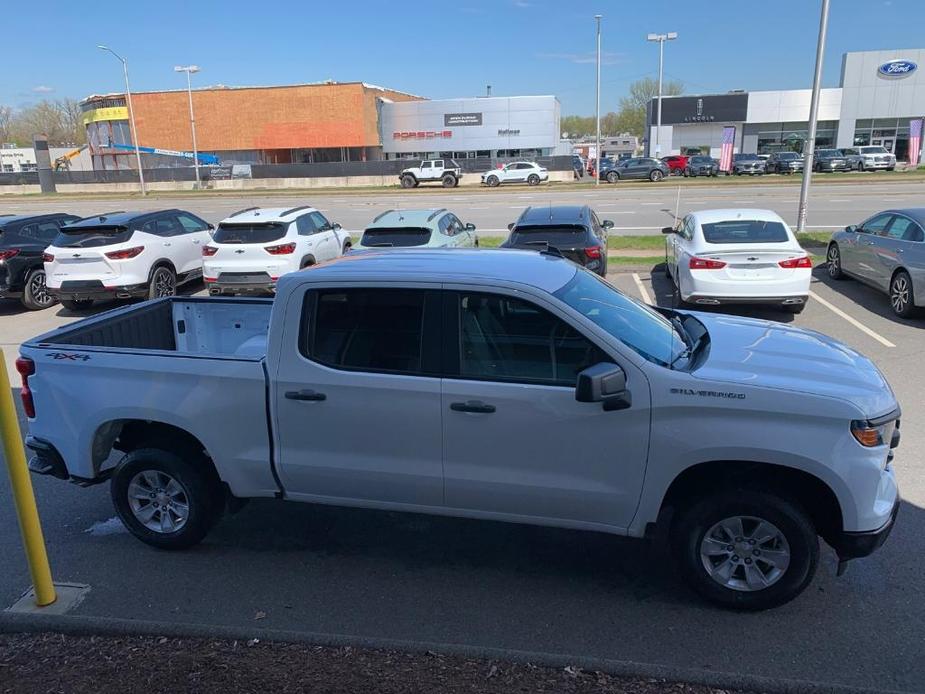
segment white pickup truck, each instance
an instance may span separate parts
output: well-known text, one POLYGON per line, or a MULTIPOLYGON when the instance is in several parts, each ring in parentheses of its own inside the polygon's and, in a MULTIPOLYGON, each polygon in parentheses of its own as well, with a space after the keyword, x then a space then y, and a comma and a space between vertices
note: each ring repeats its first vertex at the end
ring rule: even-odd
POLYGON ((885 542, 900 504, 891 460, 899 438, 899 405, 880 372, 866 357, 821 334, 766 321, 647 307, 570 262, 547 252, 393 250, 352 255, 280 278, 276 300, 168 298, 103 313, 25 342, 18 363, 34 471, 88 485, 108 480, 119 517, 138 538, 160 548, 183 548, 201 541, 223 512, 245 498, 260 497, 526 523, 669 539, 681 574, 698 593, 725 606, 759 610, 791 600, 811 582, 820 556, 819 536, 833 547, 842 561, 869 554, 885 542))

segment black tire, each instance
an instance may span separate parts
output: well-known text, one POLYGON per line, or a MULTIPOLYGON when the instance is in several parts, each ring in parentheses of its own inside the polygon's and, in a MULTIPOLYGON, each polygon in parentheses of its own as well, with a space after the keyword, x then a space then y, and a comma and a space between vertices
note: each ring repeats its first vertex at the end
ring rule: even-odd
POLYGON ((895 167, 888 167, 884 170, 889 171, 894 171, 895 169, 895 167))
POLYGON ((531 186, 535 186, 539 184, 540 180, 539 176, 535 174, 528 175, 527 183, 531 186))
POLYGON ((342 255, 346 255, 350 250, 352 248, 352 244, 350 242, 346 242, 348 243, 345 243, 342 249, 342 255))
POLYGON ((400 182, 401 187, 405 189, 409 189, 416 186, 417 182, 414 176, 409 175, 405 175, 401 177, 400 182))
POLYGON ((659 170, 656 169, 650 172, 649 177, 650 182, 660 182, 664 178, 664 174, 659 170))
POLYGON ((840 280, 846 277, 843 271, 841 263, 840 250, 836 243, 831 243, 828 248, 826 253, 827 265, 827 272, 829 277, 834 280, 840 280))
POLYGON ((486 184, 490 187, 496 187, 500 185, 500 180, 496 175, 491 175, 486 178, 486 184))
POLYGON ((863 161, 859 161, 858 164, 858 171, 861 172, 865 171, 866 169, 865 165, 863 161))
POLYGON ((62 299, 61 303, 63 307, 71 311, 79 311, 87 309, 93 305, 94 301, 93 299, 62 299))
POLYGON ((44 269, 40 268, 36 268, 29 272, 25 280, 25 285, 23 295, 21 301, 24 307, 29 310, 41 310, 50 307, 56 303, 56 299, 48 291, 46 285, 46 277, 44 269))
POLYGON ((148 300, 154 299, 175 296, 177 287, 177 277, 173 270, 168 266, 163 265, 153 268, 149 281, 147 295, 148 300))
MULTIPOLYGON (((200 543, 218 519, 224 505, 220 487, 202 455, 191 452, 181 455, 174 452, 152 447, 136 449, 123 457, 113 473, 110 487, 112 500, 118 515, 128 530, 143 542, 157 548, 171 550, 184 549, 200 543), (174 495, 161 493, 155 485, 169 479, 173 479, 181 492, 174 495), (159 507, 151 511, 151 523, 159 523, 164 530, 154 530, 146 526, 140 518, 156 503, 159 507), (149 501, 140 496, 130 497, 130 487, 134 479, 139 483, 131 487, 134 492, 150 489, 155 496, 149 501), (177 509, 185 502, 188 511, 186 517, 180 523, 177 509), (166 513, 162 510, 165 499, 170 502, 166 513), (169 530, 171 523, 161 520, 166 516, 173 524, 174 530, 169 530), (150 485, 141 475, 147 472, 150 485)), ((163 490, 168 493, 172 485, 167 485, 163 490)))
POLYGON ((895 315, 904 318, 911 318, 917 315, 919 311, 915 304, 914 289, 910 275, 904 270, 899 270, 893 276, 890 283, 889 295, 891 307, 895 315))
POLYGON ((672 548, 681 576, 690 587, 707 600, 724 607, 740 610, 764 610, 785 604, 799 595, 813 579, 819 560, 819 543, 817 533, 810 518, 804 510, 788 499, 773 493, 739 489, 726 489, 704 498, 679 513, 672 527, 672 548), (703 542, 708 532, 723 520, 737 517, 761 520, 772 525, 779 531, 789 551, 789 561, 776 577, 774 566, 759 558, 784 549, 783 543, 749 543, 747 539, 753 521, 741 522, 745 531, 741 539, 722 537, 717 546, 728 539, 733 555, 720 554, 713 558, 705 558, 701 552, 703 542), (769 587, 749 590, 730 587, 713 578, 705 563, 717 560, 716 569, 726 563, 734 567, 730 579, 745 580, 747 568, 762 573, 770 582, 769 587), (746 556, 757 552, 755 557, 746 556))
POLYGON ((444 174, 441 179, 442 186, 445 188, 450 188, 455 187, 457 180, 455 176, 451 174, 444 174))
POLYGON ((618 182, 620 178, 619 174, 613 171, 609 171, 605 177, 608 183, 614 184, 618 182))

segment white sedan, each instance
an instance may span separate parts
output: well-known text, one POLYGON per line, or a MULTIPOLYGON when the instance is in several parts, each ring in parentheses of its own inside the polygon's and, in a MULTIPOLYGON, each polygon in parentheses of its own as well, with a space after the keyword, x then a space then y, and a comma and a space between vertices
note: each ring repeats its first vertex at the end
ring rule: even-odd
POLYGON ((812 271, 812 260, 798 242, 789 226, 773 211, 752 209, 724 209, 689 213, 676 227, 665 227, 667 272, 676 287, 675 295, 679 305, 759 304, 776 305, 792 313, 801 313, 807 301, 812 271))
POLYGON ((535 163, 529 162, 514 162, 497 169, 486 172, 481 175, 481 182, 490 187, 495 187, 505 183, 526 183, 530 185, 537 185, 543 181, 548 181, 548 170, 535 163))

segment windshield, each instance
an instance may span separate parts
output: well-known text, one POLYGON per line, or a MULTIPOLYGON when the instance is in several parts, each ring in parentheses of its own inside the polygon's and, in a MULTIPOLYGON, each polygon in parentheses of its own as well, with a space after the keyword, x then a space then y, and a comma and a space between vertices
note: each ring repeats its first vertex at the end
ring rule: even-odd
POLYGON ((817 156, 824 156, 833 157, 842 156, 841 150, 827 149, 822 150, 818 150, 816 153, 817 156))
POLYGON ((278 223, 264 223, 258 224, 246 223, 227 224, 223 223, 218 226, 213 236, 214 242, 222 244, 261 244, 276 241, 283 238, 287 231, 287 225, 278 223))
POLYGON ((704 156, 696 156, 691 158, 691 163, 702 164, 708 164, 713 162, 712 158, 704 156))
POLYGON ((538 225, 532 226, 515 227, 511 235, 511 243, 515 245, 542 245, 547 243, 551 246, 573 247, 585 243, 586 229, 580 225, 538 225))
POLYGON ((123 243, 130 240, 134 232, 123 226, 115 227, 81 227, 69 230, 65 227, 58 233, 52 245, 58 248, 91 248, 123 243))
POLYGON ((714 244, 745 243, 781 243, 789 241, 787 230, 781 222, 758 220, 735 220, 712 223, 701 224, 705 241, 714 244))
POLYGON ((408 227, 398 227, 394 228, 382 227, 366 229, 360 241, 361 245, 368 247, 409 247, 426 245, 431 237, 431 230, 426 228, 408 227))
POLYGON ((572 280, 555 292, 555 296, 648 360, 662 366, 669 366, 686 348, 685 342, 675 330, 668 319, 641 303, 623 294, 599 277, 583 269, 579 269, 572 280))
POLYGON ((871 154, 884 154, 888 153, 886 149, 881 146, 867 146, 865 147, 861 147, 860 149, 862 153, 871 154))
POLYGON ((734 156, 734 161, 750 161, 757 160, 760 158, 755 154, 738 154, 734 156))

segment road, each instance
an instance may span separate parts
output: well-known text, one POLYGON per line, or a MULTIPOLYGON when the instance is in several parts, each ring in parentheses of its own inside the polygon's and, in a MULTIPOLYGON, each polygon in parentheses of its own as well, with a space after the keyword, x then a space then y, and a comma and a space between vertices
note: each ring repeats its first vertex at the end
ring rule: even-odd
MULTIPOLYGON (((194 212, 214 224, 238 209, 256 206, 293 206, 311 203, 348 230, 361 231, 376 215, 390 208, 445 207, 457 213, 464 221, 474 223, 482 234, 496 235, 506 233, 508 223, 515 221, 520 211, 528 205, 567 204, 590 204, 602 218, 614 220, 616 234, 657 234, 661 228, 673 222, 676 207, 681 215, 691 210, 724 207, 755 207, 772 209, 793 225, 796 221, 799 193, 798 183, 755 183, 721 179, 711 186, 676 185, 671 178, 658 184, 581 186, 539 188, 517 187, 472 191, 431 188, 408 191, 357 193, 306 191, 304 195, 272 194, 171 196, 167 194, 128 200, 83 200, 72 198, 53 201, 43 198, 0 198, 0 213, 24 213, 36 211, 66 211, 84 216, 119 209, 158 209, 177 207, 194 212)), ((898 181, 869 173, 838 175, 840 180, 850 175, 852 183, 826 183, 826 176, 815 176, 807 222, 810 229, 835 229, 861 221, 874 212, 888 207, 920 206, 925 192, 925 181, 898 181)))
MULTIPOLYGON (((908 691, 922 691, 925 680, 925 571, 925 471, 919 462, 925 446, 922 347, 925 342, 925 319, 905 321, 890 316, 886 298, 854 282, 832 282, 817 268, 811 303, 799 317, 753 310, 752 314, 823 331, 871 356, 890 380, 904 409, 903 438, 895 463, 905 502, 894 533, 883 549, 868 559, 852 562, 846 576, 835 577, 835 557, 827 549, 817 579, 799 599, 775 611, 740 615, 706 606, 680 585, 664 555, 651 545, 603 535, 496 523, 260 501, 223 520, 200 548, 176 553, 156 551, 134 540, 115 519, 106 485, 83 489, 52 479, 34 478, 55 579, 91 584, 91 592, 76 614, 291 630, 507 648, 908 691)), ((0 484, 0 551, 7 569, 0 573, 0 605, 9 605, 29 585, 7 484, 0 484)), ((12 343, 74 318, 61 308, 26 314, 11 301, 0 305, 0 340, 12 343)), ((612 274, 611 281, 628 294, 664 304, 671 296, 663 275, 612 274)))

